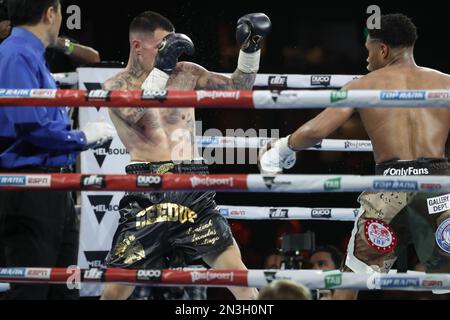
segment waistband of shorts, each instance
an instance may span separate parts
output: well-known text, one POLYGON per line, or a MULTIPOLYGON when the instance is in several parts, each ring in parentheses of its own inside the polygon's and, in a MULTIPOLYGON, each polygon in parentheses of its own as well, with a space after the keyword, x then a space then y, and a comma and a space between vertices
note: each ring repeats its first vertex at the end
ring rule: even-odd
POLYGON ((404 176, 427 175, 445 174, 445 172, 450 170, 450 164, 449 159, 445 158, 418 158, 418 159, 409 161, 397 160, 392 160, 383 162, 376 165, 375 170, 376 175, 393 176, 404 176))
POLYGON ((174 162, 170 161, 158 162, 145 162, 133 163, 126 166, 125 170, 127 174, 159 174, 172 173, 181 174, 185 173, 200 174, 209 174, 208 165, 202 160, 191 160, 189 161, 180 161, 174 162))

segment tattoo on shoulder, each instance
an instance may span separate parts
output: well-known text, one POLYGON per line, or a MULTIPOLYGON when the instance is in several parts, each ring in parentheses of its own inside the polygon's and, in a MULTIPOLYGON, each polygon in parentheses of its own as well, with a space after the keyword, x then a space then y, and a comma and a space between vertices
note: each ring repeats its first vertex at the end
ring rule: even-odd
POLYGON ((237 69, 230 78, 214 73, 208 73, 206 80, 198 89, 221 90, 250 90, 253 88, 254 82, 256 78, 256 74, 252 74, 244 73, 237 69))

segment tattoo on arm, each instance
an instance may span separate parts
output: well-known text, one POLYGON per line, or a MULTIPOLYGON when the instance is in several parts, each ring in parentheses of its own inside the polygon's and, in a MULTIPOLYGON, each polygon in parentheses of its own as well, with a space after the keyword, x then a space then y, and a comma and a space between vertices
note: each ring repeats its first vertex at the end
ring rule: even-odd
POLYGON ((198 83, 197 89, 220 90, 252 90, 256 77, 256 73, 244 73, 237 69, 230 78, 214 73, 210 72, 206 72, 203 77, 198 83))
MULTIPOLYGON (((138 107, 140 108, 111 108, 110 110, 116 115, 125 121, 130 124, 134 124, 138 122, 142 118, 146 112, 146 108, 138 107)), ((117 78, 105 83, 103 87, 106 90, 127 90, 129 87, 128 83, 126 79, 117 78)))

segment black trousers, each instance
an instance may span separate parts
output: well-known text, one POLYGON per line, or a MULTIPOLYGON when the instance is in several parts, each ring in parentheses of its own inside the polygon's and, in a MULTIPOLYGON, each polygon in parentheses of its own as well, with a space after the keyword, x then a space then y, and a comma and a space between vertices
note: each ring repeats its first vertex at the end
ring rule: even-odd
MULTIPOLYGON (((79 221, 75 211, 73 199, 70 192, 52 191, 0 191, 0 267, 66 267, 77 264, 79 236, 79 221)), ((0 299, 37 300, 58 299, 79 299, 79 290, 69 290, 66 285, 28 284, 11 284, 11 290, 0 294, 0 299)))

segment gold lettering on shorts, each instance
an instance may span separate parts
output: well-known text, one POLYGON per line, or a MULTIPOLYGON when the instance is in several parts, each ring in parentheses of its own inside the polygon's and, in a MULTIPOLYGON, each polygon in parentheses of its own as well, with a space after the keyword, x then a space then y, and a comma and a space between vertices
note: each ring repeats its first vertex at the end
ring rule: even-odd
POLYGON ((178 204, 172 203, 161 203, 149 207, 139 212, 136 216, 136 228, 140 228, 157 223, 166 222, 179 222, 182 224, 189 222, 194 223, 197 215, 194 211, 187 207, 178 204))
POLYGON ((165 163, 167 164, 163 164, 157 168, 159 169, 156 170, 156 174, 164 174, 168 172, 173 169, 175 165, 172 163, 165 163))
POLYGON ((123 259, 125 264, 130 264, 145 258, 145 251, 140 243, 136 239, 134 235, 130 235, 117 245, 114 254, 118 259, 123 259))

